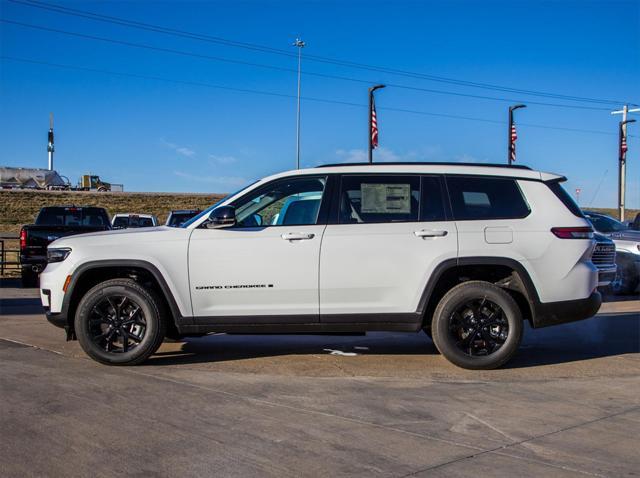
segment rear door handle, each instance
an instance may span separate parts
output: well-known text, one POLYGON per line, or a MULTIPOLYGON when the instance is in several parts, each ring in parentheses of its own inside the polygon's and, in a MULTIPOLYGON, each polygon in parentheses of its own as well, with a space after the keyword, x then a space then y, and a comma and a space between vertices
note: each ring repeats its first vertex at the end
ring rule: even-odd
POLYGON ((309 240, 314 238, 316 236, 312 233, 285 233, 281 235, 282 239, 290 241, 303 240, 309 240))
POLYGON ((430 230, 424 229, 422 230, 414 231, 414 234, 418 237, 423 237, 421 238, 430 237, 443 237, 447 235, 449 231, 443 230, 430 230))

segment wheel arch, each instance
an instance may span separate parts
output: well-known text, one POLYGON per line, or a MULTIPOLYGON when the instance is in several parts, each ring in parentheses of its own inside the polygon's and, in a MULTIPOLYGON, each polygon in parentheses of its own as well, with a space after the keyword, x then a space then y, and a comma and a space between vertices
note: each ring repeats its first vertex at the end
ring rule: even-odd
POLYGON ((471 280, 485 280, 501 287, 510 292, 522 310, 523 317, 533 323, 536 307, 539 302, 537 291, 529 273, 523 265, 515 259, 504 257, 480 257, 462 257, 445 260, 437 266, 428 281, 419 301, 417 311, 422 317, 424 327, 430 325, 432 316, 438 303, 447 291, 457 284, 471 280))
POLYGON ((79 303, 81 299, 87 291, 99 283, 112 278, 125 277, 133 278, 142 283, 149 283, 159 296, 164 300, 166 308, 171 316, 167 323, 168 330, 178 332, 182 315, 172 291, 160 270, 152 263, 142 260, 99 260, 82 263, 73 273, 63 300, 62 313, 66 318, 67 324, 66 328, 68 338, 75 338, 74 325, 75 314, 79 303))

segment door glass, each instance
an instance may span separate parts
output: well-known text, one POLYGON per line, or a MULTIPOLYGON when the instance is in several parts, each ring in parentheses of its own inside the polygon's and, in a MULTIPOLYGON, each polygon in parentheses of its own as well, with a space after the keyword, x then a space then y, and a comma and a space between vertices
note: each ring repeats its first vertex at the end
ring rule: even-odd
POLYGON ((234 205, 236 209, 236 219, 238 227, 258 227, 304 225, 316 225, 326 181, 326 177, 303 177, 274 182, 238 200, 234 205))
POLYGON ((416 176, 400 176, 369 175, 365 176, 343 176, 340 203, 340 224, 355 223, 413 222, 418 221, 420 194, 420 178, 416 176))

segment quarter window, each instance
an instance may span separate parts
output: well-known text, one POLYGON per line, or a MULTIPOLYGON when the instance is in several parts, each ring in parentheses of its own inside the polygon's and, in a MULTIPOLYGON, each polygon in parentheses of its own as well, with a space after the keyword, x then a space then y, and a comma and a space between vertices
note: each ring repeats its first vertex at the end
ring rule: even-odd
POLYGON ((340 197, 340 224, 355 223, 418 222, 420 195, 420 178, 416 176, 398 176, 367 175, 363 176, 343 176, 340 197))
POLYGON ((505 178, 448 176, 447 182, 454 218, 456 220, 501 219, 521 218, 527 216, 530 210, 519 188, 515 179, 505 178))
POLYGON ((326 177, 300 177, 295 179, 290 178, 269 184, 235 201, 237 227, 257 227, 303 225, 316 225, 326 181, 326 177))

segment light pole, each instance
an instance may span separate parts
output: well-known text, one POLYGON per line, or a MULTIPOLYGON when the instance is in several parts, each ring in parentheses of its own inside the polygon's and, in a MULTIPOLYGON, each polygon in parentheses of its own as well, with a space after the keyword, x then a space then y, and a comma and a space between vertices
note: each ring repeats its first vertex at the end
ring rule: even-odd
POLYGON ((508 116, 508 165, 512 165, 516 158, 515 144, 516 136, 514 121, 513 116, 513 111, 522 108, 526 108, 526 105, 522 104, 518 104, 509 107, 508 116))
MULTIPOLYGON (((375 112, 374 99, 374 92, 378 89, 385 88, 387 85, 380 84, 369 88, 368 90, 369 94, 369 107, 368 130, 368 162, 371 164, 373 161, 373 148, 377 146, 377 140, 375 146, 373 143, 374 124, 373 124, 375 112)), ((375 128, 377 133, 377 118, 374 120, 376 121, 375 128)))
POLYGON ((619 123, 619 185, 618 198, 619 220, 623 223, 625 215, 625 203, 626 181, 626 161, 627 143, 626 139, 627 135, 626 131, 627 129, 626 125, 637 121, 634 119, 627 119, 619 123))
POLYGON ((302 49, 306 46, 305 42, 298 37, 292 45, 298 48, 298 62, 297 85, 297 112, 296 135, 296 168, 300 170, 300 121, 301 99, 301 55, 302 49))
POLYGON ((622 144, 624 139, 626 148, 626 124, 634 121, 628 121, 626 116, 630 113, 635 113, 640 112, 640 108, 635 108, 629 109, 628 105, 624 105, 622 110, 619 110, 611 112, 612 115, 622 114, 622 121, 619 126, 619 156, 618 171, 619 175, 618 180, 618 212, 620 221, 624 221, 625 209, 625 198, 626 176, 626 151, 622 153, 622 144))

